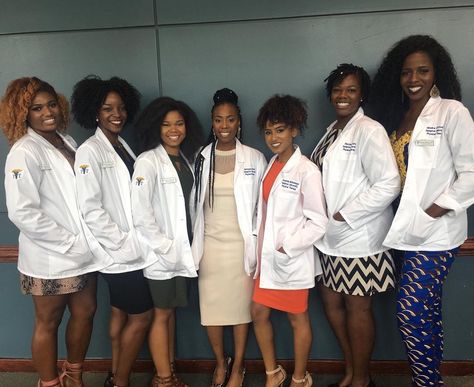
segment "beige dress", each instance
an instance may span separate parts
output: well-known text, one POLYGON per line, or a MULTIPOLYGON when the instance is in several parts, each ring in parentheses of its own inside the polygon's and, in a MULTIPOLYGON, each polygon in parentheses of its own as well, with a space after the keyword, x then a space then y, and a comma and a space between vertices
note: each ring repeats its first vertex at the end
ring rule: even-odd
POLYGON ((206 193, 205 207, 204 211, 205 225, 204 253, 200 265, 198 281, 200 302, 201 324, 205 326, 218 326, 242 324, 251 322, 250 309, 253 286, 253 279, 245 274, 243 260, 244 244, 237 218, 237 213, 234 195, 234 177, 233 166, 235 162, 235 150, 225 152, 216 150, 216 170, 214 184, 214 196, 213 209, 209 206, 208 193, 206 193), (223 171, 222 165, 231 166, 232 170, 225 173, 218 173, 223 171))

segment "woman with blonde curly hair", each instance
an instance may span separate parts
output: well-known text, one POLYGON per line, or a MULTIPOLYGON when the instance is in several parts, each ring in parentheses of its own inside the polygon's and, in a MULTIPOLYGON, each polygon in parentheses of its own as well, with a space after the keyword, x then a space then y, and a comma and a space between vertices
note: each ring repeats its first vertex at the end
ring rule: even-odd
POLYGON ((92 273, 111 264, 105 259, 95 258, 91 250, 96 252, 97 245, 80 216, 76 199, 75 181, 73 168, 76 144, 72 138, 64 134, 68 121, 68 105, 64 96, 57 94, 51 85, 35 77, 25 77, 11 81, 0 104, 0 125, 12 147, 7 157, 5 168, 5 180, 6 200, 9 218, 20 229, 18 265, 22 293, 32 295, 35 311, 35 325, 32 340, 32 361, 39 375, 38 387, 69 386, 83 386, 81 375, 83 362, 90 341, 93 319, 96 308, 96 275, 92 273), (58 378, 57 363, 57 331, 67 305, 70 313, 66 331, 67 358, 63 366, 63 373, 58 378))

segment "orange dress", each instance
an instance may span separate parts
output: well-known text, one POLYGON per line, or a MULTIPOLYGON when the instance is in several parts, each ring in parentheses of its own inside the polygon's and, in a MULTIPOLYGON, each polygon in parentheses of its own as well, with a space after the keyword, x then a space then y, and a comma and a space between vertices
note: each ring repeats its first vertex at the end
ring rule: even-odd
MULTIPOLYGON (((294 290, 270 289, 260 288, 260 275, 255 282, 253 297, 253 301, 259 304, 275 309, 294 314, 306 312, 308 306, 308 289, 294 290)), ((285 164, 275 160, 262 183, 262 194, 265 207, 270 193, 270 192, 276 178, 283 168, 285 164)), ((265 217, 262 221, 263 226, 259 232, 265 233, 265 217)), ((261 243, 259 243, 258 254, 261 255, 261 243)), ((260 236, 259 240, 264 240, 260 236)))

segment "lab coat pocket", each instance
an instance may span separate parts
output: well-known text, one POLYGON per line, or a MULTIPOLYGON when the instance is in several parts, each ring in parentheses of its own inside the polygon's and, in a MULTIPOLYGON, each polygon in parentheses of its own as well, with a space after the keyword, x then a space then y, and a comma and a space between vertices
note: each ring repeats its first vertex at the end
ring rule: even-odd
POLYGON ((173 240, 172 244, 167 253, 159 255, 159 261, 161 261, 161 263, 162 267, 166 269, 166 270, 173 271, 179 270, 181 266, 179 261, 180 253, 178 250, 179 246, 177 246, 177 244, 175 240, 173 240))
POLYGON ((285 283, 295 276, 294 275, 297 270, 297 259, 291 258, 286 254, 278 251, 274 250, 273 254, 272 271, 272 277, 275 282, 281 283, 285 283))
POLYGON ((74 242, 70 248, 68 249, 67 254, 73 256, 81 256, 87 254, 90 250, 89 246, 84 235, 82 233, 75 235, 75 239, 74 242))
POLYGON ((350 227, 345 221, 338 221, 332 218, 328 222, 325 236, 326 242, 330 248, 335 249, 344 245, 348 243, 354 239, 353 237, 354 231, 350 227))
POLYGON ((141 257, 142 255, 134 230, 129 231, 125 240, 120 248, 110 254, 113 256, 115 263, 125 264, 129 263, 133 263, 136 259, 141 257))
POLYGON ((330 169, 330 174, 329 178, 335 181, 347 183, 353 182, 354 179, 356 166, 356 154, 353 152, 345 152, 335 157, 329 165, 330 169))
POLYGON ((413 141, 413 146, 412 151, 410 154, 410 158, 409 163, 417 169, 431 169, 436 167, 437 163, 437 157, 439 149, 439 139, 424 138, 420 138, 413 141))
POLYGON ((406 231, 404 239, 407 244, 414 246, 418 246, 423 244, 430 238, 432 230, 435 224, 438 220, 437 218, 433 218, 426 213, 422 208, 418 207, 406 231))

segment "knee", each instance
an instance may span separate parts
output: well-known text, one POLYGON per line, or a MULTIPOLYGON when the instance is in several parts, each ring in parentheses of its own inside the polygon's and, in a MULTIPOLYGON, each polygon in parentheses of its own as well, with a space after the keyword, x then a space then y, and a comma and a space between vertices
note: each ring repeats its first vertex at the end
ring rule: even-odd
POLYGON ((35 321, 35 330, 39 331, 52 333, 57 332, 59 326, 62 320, 62 312, 61 314, 57 313, 53 313, 53 314, 46 316, 40 315, 42 316, 36 316, 35 321))
POLYGON ((149 328, 152 322, 153 318, 153 310, 150 310, 143 313, 135 315, 131 318, 129 318, 130 323, 138 330, 143 331, 141 330, 145 330, 149 328))
POLYGON ((268 321, 269 317, 268 309, 259 304, 255 303, 253 303, 251 307, 251 313, 252 321, 257 324, 260 323, 268 321))
POLYGON ((94 318, 97 306, 95 299, 89 302, 85 302, 78 305, 74 305, 74 306, 70 308, 71 319, 86 321, 91 322, 94 318))

